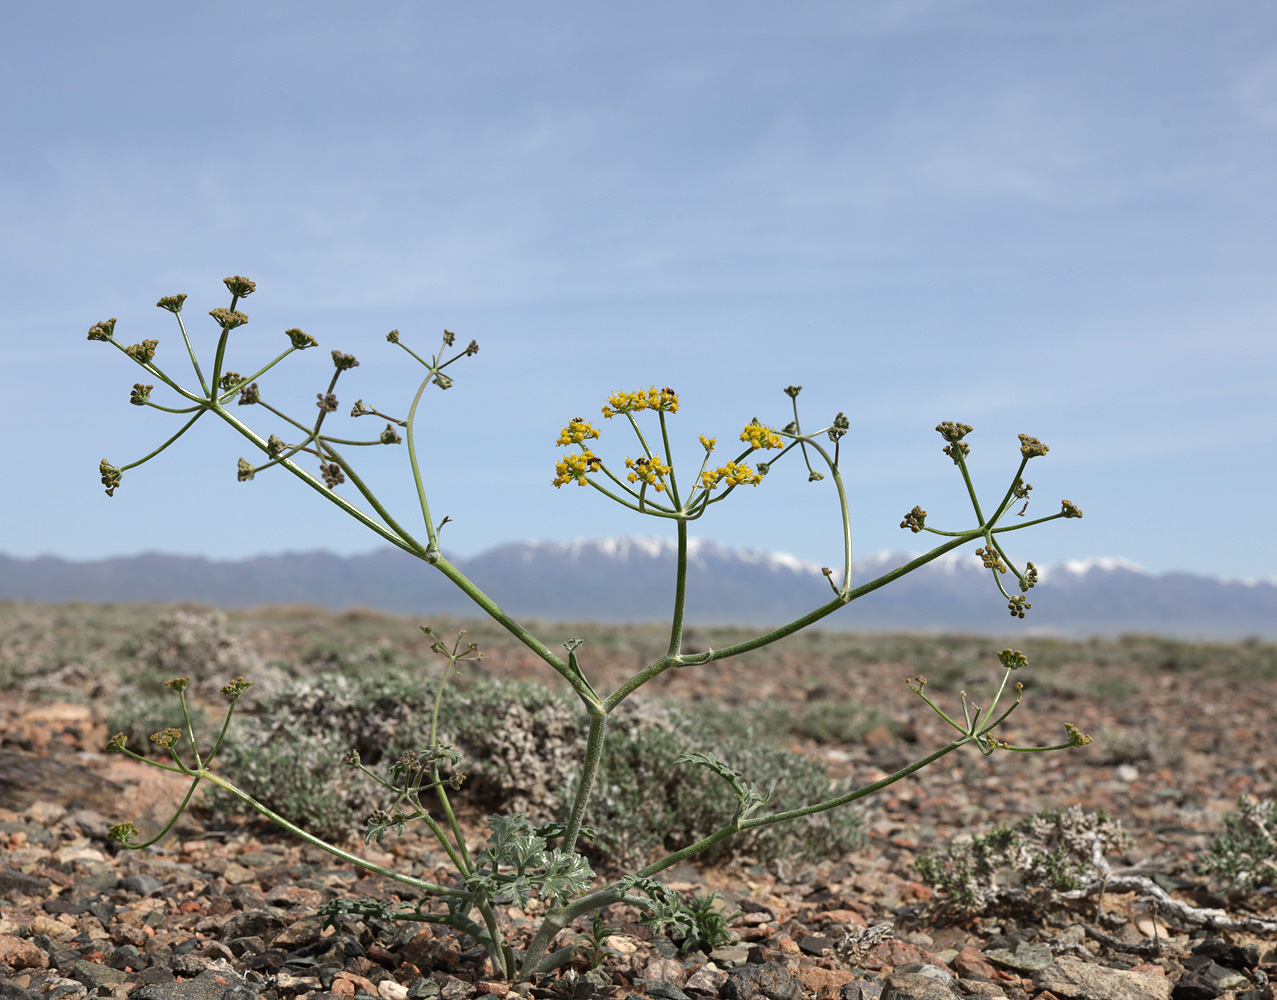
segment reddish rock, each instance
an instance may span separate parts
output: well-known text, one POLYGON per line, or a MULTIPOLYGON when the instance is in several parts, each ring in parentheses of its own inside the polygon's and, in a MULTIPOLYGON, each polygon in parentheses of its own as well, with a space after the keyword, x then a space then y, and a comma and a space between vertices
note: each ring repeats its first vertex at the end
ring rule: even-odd
POLYGON ((680 987, 686 981, 686 970, 680 961, 669 958, 657 957, 650 960, 644 968, 643 978, 668 982, 680 987))
POLYGON ((27 968, 47 968, 49 963, 47 954, 32 942, 12 935, 0 934, 0 964, 7 965, 15 970, 27 968))
POLYGON ((976 948, 967 946, 949 963, 958 976, 969 979, 991 981, 997 978, 997 970, 976 948))
POLYGON ((800 982, 807 994, 815 996, 820 1000, 837 997, 842 986, 855 980, 855 975, 849 971, 838 969, 827 969, 819 967, 799 967, 790 973, 800 982))

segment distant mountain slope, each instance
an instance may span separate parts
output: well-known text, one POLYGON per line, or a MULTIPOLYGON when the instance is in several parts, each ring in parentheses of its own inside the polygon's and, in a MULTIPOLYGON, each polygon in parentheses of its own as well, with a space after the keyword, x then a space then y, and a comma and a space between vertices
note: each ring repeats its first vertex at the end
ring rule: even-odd
MULTIPOLYGON (((1012 621, 989 576, 974 556, 950 554, 824 620, 826 628, 878 630, 921 629, 1011 633, 1032 630, 1076 634, 1158 633, 1190 637, 1238 638, 1250 635, 1277 638, 1277 583, 1240 583, 1181 573, 1157 575, 1117 558, 1045 566, 1027 622, 1012 621)), ((442 576, 398 550, 388 549, 344 558, 324 552, 282 554, 232 562, 155 554, 80 563, 51 557, 15 559, 0 555, 0 599, 45 602, 199 602, 229 607, 302 602, 340 608, 359 605, 407 614, 473 614, 476 608, 442 576)), ((456 563, 510 613, 548 620, 660 621, 669 615, 675 560, 675 543, 666 539, 618 538, 565 543, 529 542, 505 544, 456 563)), ((767 624, 792 619, 828 600, 832 592, 819 567, 787 555, 732 549, 707 541, 691 542, 687 616, 691 622, 767 624)), ((908 560, 908 555, 880 554, 856 562, 855 583, 867 582, 908 560)))

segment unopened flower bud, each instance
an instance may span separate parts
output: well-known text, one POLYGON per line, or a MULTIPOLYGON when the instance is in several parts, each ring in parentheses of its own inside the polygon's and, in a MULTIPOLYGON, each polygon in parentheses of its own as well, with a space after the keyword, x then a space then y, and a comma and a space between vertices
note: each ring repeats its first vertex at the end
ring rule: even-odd
POLYGON ((181 312, 184 301, 189 296, 182 294, 164 296, 156 303, 157 307, 164 309, 176 314, 181 312))
POLYGON ((1081 732, 1073 723, 1065 723, 1069 745, 1078 747, 1090 744, 1094 740, 1091 736, 1081 732))
POLYGON ((248 322, 247 315, 237 310, 233 310, 223 307, 219 307, 210 311, 209 315, 226 331, 242 326, 248 322))
POLYGON ((129 400, 132 405, 142 406, 148 402, 155 385, 146 385, 138 383, 133 385, 129 400))
POLYGON ((234 680, 221 689, 221 694, 233 700, 237 699, 253 683, 238 675, 234 680))
POLYGON ((158 746, 166 749, 171 748, 177 743, 181 736, 180 730, 176 728, 171 727, 159 732, 150 735, 150 740, 158 746))
POLYGON ((1031 609, 1032 604, 1026 600, 1023 595, 1018 595, 1011 598, 1008 602, 1008 606, 1011 616, 1021 619, 1025 618, 1027 610, 1031 609))
POLYGON ((278 457, 286 447, 285 442, 276 435, 272 434, 268 439, 267 444, 267 454, 273 459, 278 457))
POLYGON ((379 439, 382 444, 398 444, 402 440, 392 424, 388 423, 381 434, 379 439))
POLYGON ((352 418, 364 415, 375 413, 374 409, 366 405, 362 399, 358 399, 352 408, 350 415, 352 418))
POLYGON ((1079 508, 1069 500, 1066 499, 1061 501, 1062 507, 1061 512, 1064 517, 1069 518, 1083 518, 1083 513, 1079 508))
POLYGON ((107 460, 103 459, 100 463, 99 470, 102 484, 106 487, 105 493, 109 496, 113 496, 115 489, 119 487, 122 477, 121 471, 110 464, 107 460))
POLYGON ((468 356, 472 356, 478 353, 479 347, 476 340, 472 339, 467 346, 465 353, 468 356))
POLYGON ((247 278, 242 276, 237 275, 229 277, 223 279, 226 286, 231 293, 237 297, 245 297, 253 293, 255 289, 255 283, 247 278))
POLYGON ((115 317, 95 324, 89 329, 87 339, 89 340, 108 341, 112 339, 114 328, 117 321, 115 317))
POLYGON ((809 482, 814 482, 823 480, 823 473, 813 470, 809 474, 809 482))
POLYGON ((154 358, 158 340, 153 339, 145 340, 141 343, 126 348, 125 352, 128 356, 141 363, 145 363, 149 362, 154 358))
POLYGON ((999 660, 1006 669, 1013 670, 1028 666, 1028 661, 1026 656, 1021 651, 1008 648, 1003 650, 998 653, 999 660))
POLYGON ((239 458, 237 466, 237 481, 241 482, 250 481, 255 477, 255 467, 247 459, 239 458))
POLYGON ((322 477, 330 490, 345 482, 345 476, 339 465, 335 463, 321 463, 320 469, 322 477))
POLYGON ((137 835, 137 829, 133 823, 128 821, 111 826, 106 836, 108 841, 128 845, 137 835))
POLYGON ((346 354, 335 350, 331 352, 334 364, 338 371, 346 370, 360 365, 354 355, 346 354))
POLYGON ((453 385, 453 379, 449 376, 440 371, 436 371, 433 378, 435 383, 440 389, 445 390, 449 388, 453 385))
POLYGON ((828 432, 828 437, 832 442, 837 443, 841 437, 845 435, 849 428, 849 419, 840 411, 835 417, 831 427, 828 432))
POLYGON ((790 385, 784 389, 785 394, 792 398, 797 398, 802 389, 802 386, 794 385, 790 385))
POLYGON ((386 341, 396 344, 399 343, 400 332, 395 328, 386 335, 386 341))
POLYGON ((221 376, 220 382, 220 386, 223 390, 227 390, 244 379, 240 373, 232 371, 228 371, 221 376))
POLYGON ((924 529, 927 512, 919 506, 915 505, 913 509, 905 515, 900 525, 902 529, 907 528, 913 533, 919 533, 924 529))
POLYGON ((127 736, 122 732, 116 734, 107 742, 103 748, 103 752, 122 752, 126 749, 127 743, 127 736))
POLYGON ((1019 434, 1020 446, 1021 455, 1026 459, 1036 457, 1044 456, 1050 449, 1038 439, 1025 434, 1019 434))
POLYGON ((180 692, 185 691, 189 681, 189 676, 184 676, 171 679, 165 682, 165 686, 175 691, 180 692))
POLYGON ((357 749, 353 748, 343 757, 343 762, 346 766, 355 767, 359 766, 361 762, 361 757, 357 749))
POLYGON ((452 332, 445 329, 443 336, 443 344, 446 346, 452 346, 455 341, 455 333, 452 332))
POLYGON ((260 392, 258 383, 254 382, 242 388, 237 401, 238 405, 252 405, 260 402, 260 392))
POLYGON ((293 328, 285 331, 286 335, 290 338, 291 344, 295 349, 304 350, 308 348, 317 346, 317 341, 310 335, 297 328, 293 328))
POLYGON ((338 407, 338 400, 335 394, 331 393, 317 393, 317 407, 325 412, 335 412, 338 407))
POLYGON ((959 441, 967 434, 972 432, 973 426, 953 421, 943 421, 935 429, 947 441, 955 443, 959 441))

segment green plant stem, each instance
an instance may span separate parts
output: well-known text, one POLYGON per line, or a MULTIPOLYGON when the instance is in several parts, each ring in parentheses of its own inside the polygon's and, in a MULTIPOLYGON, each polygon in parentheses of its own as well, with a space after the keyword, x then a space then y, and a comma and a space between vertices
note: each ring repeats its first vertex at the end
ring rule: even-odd
POLYGON ((598 705, 589 708, 589 726, 585 756, 570 815, 561 843, 564 850, 574 851, 592 788, 603 754, 607 715, 598 705))
POLYGON ((201 409, 174 434, 158 447, 142 458, 120 467, 120 471, 123 472, 143 464, 162 452, 184 434, 203 414, 205 410, 201 409))
POLYGON ((952 445, 958 457, 957 463, 965 484, 979 524, 983 528, 986 524, 979 502, 977 493, 961 451, 960 442, 956 442, 952 445))
POLYGON ((186 330, 180 312, 174 314, 177 321, 194 370, 200 382, 201 388, 205 397, 210 396, 210 388, 203 375, 195 353, 186 330))
POLYGON ((667 657, 677 656, 681 650, 684 623, 686 592, 688 545, 688 527, 685 518, 677 521, 677 548, 676 581, 673 614, 667 650, 667 657))
POLYGON ((230 793, 254 810, 306 842, 358 867, 428 892, 470 900, 471 894, 462 890, 452 889, 423 880, 386 868, 327 842, 313 835, 284 818, 229 781, 205 769, 199 772, 198 777, 204 779, 230 793))
POLYGON ((218 401, 222 403, 226 402, 243 388, 259 378, 298 349, 291 345, 277 357, 249 376, 243 378, 231 389, 219 396, 218 401))
POLYGON ((151 839, 142 843, 135 844, 131 843, 124 846, 132 850, 138 850, 146 848, 156 843, 166 835, 186 809, 196 788, 201 780, 199 776, 196 776, 174 814, 163 828, 151 839))
POLYGON ((428 541, 426 558, 428 562, 434 562, 431 556, 438 558, 439 551, 437 530, 432 519, 421 473, 415 443, 415 417, 422 395, 436 373, 432 370, 418 387, 405 422, 407 447, 415 486, 425 527, 427 531, 428 541))
POLYGON ((701 654, 663 657, 641 670, 605 699, 604 706, 609 712, 639 688, 670 667, 713 662, 766 646, 803 629, 826 617, 852 601, 882 587, 946 553, 983 535, 981 530, 974 528, 897 568, 861 586, 842 592, 830 601, 805 615, 756 638, 701 654))
POLYGON ((681 507, 673 457, 669 439, 665 411, 662 409, 657 412, 662 436, 665 459, 665 463, 669 468, 669 493, 672 506, 676 509, 681 507))

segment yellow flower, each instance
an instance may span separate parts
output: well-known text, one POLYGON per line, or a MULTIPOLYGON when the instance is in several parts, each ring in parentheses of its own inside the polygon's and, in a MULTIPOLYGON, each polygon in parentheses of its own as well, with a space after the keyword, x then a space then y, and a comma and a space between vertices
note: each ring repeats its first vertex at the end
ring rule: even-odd
POLYGON ((701 435, 699 439, 708 454, 714 450, 716 443, 716 438, 708 438, 704 435, 701 435))
POLYGON ((582 444, 588 439, 597 439, 600 435, 598 431, 582 418, 577 417, 572 419, 568 425, 563 428, 556 442, 557 446, 566 446, 572 444, 582 444))
POLYGON ((745 426, 740 436, 740 440, 748 444, 755 449, 771 449, 783 447, 784 443, 782 438, 771 428, 761 424, 756 420, 745 426))
POLYGON ((618 413, 637 412, 647 409, 651 409, 673 413, 677 412, 679 403, 677 394, 668 387, 658 389, 654 385, 647 390, 640 390, 633 392, 620 391, 608 396, 608 404, 602 408, 602 413, 605 418, 610 418, 618 413))
POLYGON ((701 484, 707 490, 715 489, 721 482, 726 482, 729 486, 742 485, 751 485, 755 486, 761 483, 763 476, 746 464, 731 461, 716 469, 703 471, 700 478, 701 484))
POLYGON ((552 484, 557 488, 573 480, 583 487, 586 483, 586 477, 590 472, 595 472, 601 463, 601 459, 586 450, 579 454, 569 454, 556 463, 556 476, 552 484))
POLYGON ((641 457, 637 459, 626 458, 625 463, 627 468, 632 469, 626 478, 632 484, 641 481, 647 485, 652 487, 658 492, 665 492, 666 486, 662 480, 670 471, 670 467, 657 458, 641 457))

